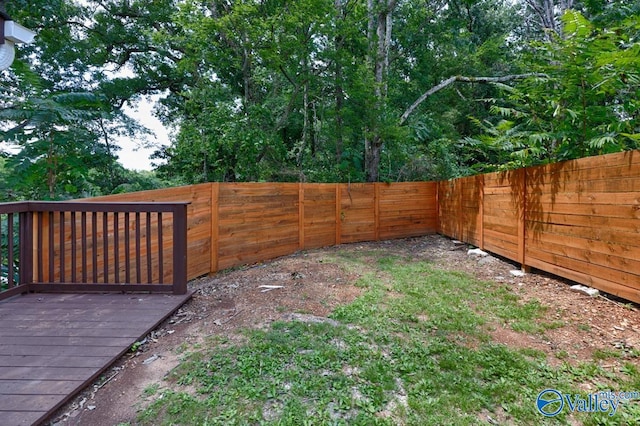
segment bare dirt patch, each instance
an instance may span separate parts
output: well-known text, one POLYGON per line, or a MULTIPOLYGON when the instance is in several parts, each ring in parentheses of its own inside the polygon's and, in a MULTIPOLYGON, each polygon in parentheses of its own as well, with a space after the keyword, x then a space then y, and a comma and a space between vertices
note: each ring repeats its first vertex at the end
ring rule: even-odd
POLYGON ((514 331, 505 324, 490 324, 488 329, 495 341, 512 347, 534 349, 545 353, 550 364, 591 362, 596 354, 606 368, 618 369, 625 355, 640 350, 640 311, 634 305, 602 297, 590 297, 571 291, 568 282, 545 274, 529 273, 522 277, 514 277, 509 271, 517 269, 516 265, 496 257, 477 257, 466 254, 468 246, 455 244, 449 238, 434 235, 425 237, 372 243, 361 243, 300 253, 272 261, 220 273, 215 276, 194 281, 190 285, 196 292, 193 298, 147 338, 137 350, 125 356, 97 382, 59 412, 52 425, 101 425, 134 424, 138 411, 161 394, 155 387, 162 386, 162 379, 179 361, 182 352, 213 339, 236 341, 243 338, 239 332, 246 328, 264 327, 276 320, 292 318, 292 313, 310 317, 324 317, 339 305, 352 302, 363 290, 355 285, 361 273, 330 262, 337 252, 381 251, 387 255, 432 262, 436 267, 467 272, 483 280, 500 282, 518 294, 523 302, 537 300, 546 310, 544 331, 533 335, 514 331), (609 358, 600 356, 608 351, 622 352, 623 358, 609 358))

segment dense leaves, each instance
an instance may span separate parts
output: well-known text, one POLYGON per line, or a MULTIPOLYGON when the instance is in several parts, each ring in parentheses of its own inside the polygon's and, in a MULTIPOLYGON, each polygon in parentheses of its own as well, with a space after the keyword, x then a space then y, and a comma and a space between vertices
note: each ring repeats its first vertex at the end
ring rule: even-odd
POLYGON ((515 88, 503 86, 504 98, 487 100, 491 105, 492 119, 476 120, 476 124, 484 132, 478 137, 465 139, 466 144, 480 149, 487 148, 490 155, 487 162, 494 167, 502 168, 557 161, 638 148, 640 144, 640 122, 638 97, 640 93, 640 17, 636 14, 617 22, 598 25, 591 22, 578 12, 570 11, 563 16, 563 37, 551 43, 538 44, 530 61, 531 65, 548 77, 531 79, 515 88))
POLYGON ((440 179, 481 171, 532 164, 635 148, 638 144, 639 5, 637 1, 499 0, 174 0, 84 0, 28 1, 17 0, 7 3, 7 11, 20 22, 38 32, 37 43, 20 47, 13 69, 0 74, 0 138, 5 149, 0 166, 0 184, 7 188, 4 198, 64 198, 172 184, 214 181, 385 181, 440 179), (153 157, 158 166, 153 174, 130 173, 117 164, 118 137, 144 139, 146 130, 122 113, 122 107, 147 99, 148 94, 161 98, 154 111, 172 133, 171 145, 159 148, 153 157), (532 78, 497 78, 529 74, 532 78))

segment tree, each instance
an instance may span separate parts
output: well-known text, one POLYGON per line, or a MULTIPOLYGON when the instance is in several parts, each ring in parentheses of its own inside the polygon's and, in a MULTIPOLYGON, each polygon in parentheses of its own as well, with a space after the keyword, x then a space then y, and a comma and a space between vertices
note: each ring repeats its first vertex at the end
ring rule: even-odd
POLYGON ((531 66, 549 76, 548 78, 534 78, 524 82, 516 88, 503 87, 510 101, 505 103, 496 98, 492 107, 494 119, 475 121, 483 132, 477 137, 465 141, 474 146, 482 145, 499 154, 494 160, 494 165, 513 167, 563 160, 638 148, 640 140, 640 122, 638 98, 640 94, 640 43, 637 38, 640 21, 638 15, 634 14, 620 21, 597 25, 586 19, 580 12, 568 11, 563 18, 563 37, 539 44, 530 61, 531 66))
MULTIPOLYGON (((129 27, 114 25, 124 19, 136 6, 127 9, 125 2, 97 2, 80 4, 69 0, 41 1, 27 1, 16 0, 7 4, 9 14, 15 19, 38 32, 35 43, 20 49, 18 58, 11 69, 0 74, 0 87, 4 93, 0 100, 0 141, 13 146, 4 165, 11 171, 3 182, 9 198, 43 198, 56 199, 110 193, 128 176, 117 162, 116 136, 136 137, 145 134, 146 130, 122 113, 121 108, 125 102, 141 94, 149 93, 159 86, 158 79, 143 75, 131 77, 113 77, 113 67, 129 66, 135 50, 131 45, 140 41, 140 37, 122 30, 129 27), (107 10, 115 13, 108 19, 104 18, 107 10), (119 14, 116 8, 122 6, 119 14)), ((158 15, 146 16, 149 26, 158 15)))
MULTIPOLYGON (((409 126, 399 126, 399 117, 428 84, 472 64, 474 72, 497 71, 502 75, 508 69, 502 55, 507 35, 514 24, 508 10, 496 15, 495 10, 505 6, 493 0, 443 3, 430 1, 350 0, 306 0, 298 2, 274 1, 260 3, 243 1, 190 1, 184 3, 173 18, 179 34, 188 34, 179 50, 185 52, 180 67, 191 70, 192 78, 182 90, 173 92, 163 101, 165 121, 177 127, 177 137, 173 145, 156 154, 167 162, 159 170, 164 177, 181 176, 187 180, 385 180, 407 175, 403 163, 414 158, 417 151, 407 141, 424 114, 416 114, 409 126)), ((457 122, 464 123, 469 112, 478 110, 465 98, 441 97, 434 104, 446 99, 446 114, 456 110, 457 122)), ((458 136, 458 128, 448 127, 451 134, 458 136)), ((477 85, 466 96, 476 96, 477 85)), ((472 126, 461 123, 465 132, 472 126)))

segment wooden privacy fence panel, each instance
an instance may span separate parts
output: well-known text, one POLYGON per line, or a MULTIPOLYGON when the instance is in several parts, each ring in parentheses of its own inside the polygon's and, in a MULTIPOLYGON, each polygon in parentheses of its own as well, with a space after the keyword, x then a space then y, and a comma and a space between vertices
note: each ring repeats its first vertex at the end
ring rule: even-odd
POLYGON ((218 253, 217 268, 223 269, 242 264, 251 263, 292 253, 299 249, 299 185, 294 183, 280 184, 236 183, 232 184, 220 184, 217 203, 217 237, 218 253))
MULTIPOLYGON (((462 223, 459 212, 462 210, 461 201, 462 190, 461 192, 462 179, 453 179, 446 181, 442 181, 438 183, 438 232, 454 239, 463 240, 461 230, 459 225, 462 223)), ((471 241, 466 241, 472 244, 476 244, 471 241)))
POLYGON ((482 196, 482 187, 483 181, 482 176, 473 176, 438 182, 439 206, 438 212, 439 218, 439 232, 449 236, 478 246, 482 244, 481 240, 483 235, 482 230, 483 225, 479 212, 483 209, 482 196))
POLYGON ((337 200, 341 196, 337 193, 340 189, 334 184, 301 184, 300 188, 302 195, 301 199, 303 200, 299 214, 303 219, 301 226, 302 231, 302 235, 300 239, 302 243, 301 248, 306 249, 325 247, 335 245, 340 239, 340 209, 337 208, 337 200))
POLYGON ((640 152, 636 151, 555 164, 528 170, 526 179, 527 199, 525 253, 528 265, 548 271, 640 303, 640 152))
POLYGON ((173 221, 134 208, 116 207, 119 202, 163 202, 182 205, 186 212, 187 278, 191 279, 226 268, 261 261, 306 249, 344 243, 417 236, 437 232, 462 240, 519 262, 525 267, 532 266, 640 303, 640 152, 634 151, 500 173, 494 173, 442 182, 351 184, 257 183, 213 183, 92 198, 85 205, 97 204, 94 208, 47 207, 47 203, 23 203, 5 204, 0 207, 0 258, 2 290, 15 294, 23 282, 37 281, 34 286, 67 281, 99 281, 108 286, 116 286, 123 282, 151 281, 151 286, 167 282, 174 271, 167 260, 175 255, 175 240, 162 237, 176 233, 173 221), (31 268, 33 277, 15 278, 15 264, 25 265, 32 254, 38 261, 31 268), (23 241, 23 236, 35 231, 36 239, 23 241), (141 263, 128 263, 135 254, 141 263), (30 207, 41 207, 33 217, 30 207), (14 246, 19 235, 19 248, 14 246))
POLYGON ((482 222, 483 234, 482 240, 484 248, 497 254, 523 263, 520 255, 522 247, 522 228, 524 193, 524 169, 513 171, 487 174, 481 177, 483 181, 482 197, 483 201, 483 211, 476 220, 482 222))
POLYGON ((329 246, 342 243, 417 236, 437 232, 437 184, 432 182, 411 183, 341 184, 273 183, 211 183, 185 187, 145 191, 94 198, 87 200, 103 202, 136 201, 191 201, 188 207, 188 275, 190 279, 223 269, 282 256, 299 250, 329 246))
POLYGON ((384 184, 376 184, 377 191, 376 196, 378 203, 378 222, 377 226, 378 232, 377 239, 384 239, 402 238, 426 235, 435 232, 438 220, 437 209, 437 184, 433 182, 406 182, 408 183, 384 184))
POLYGON ((378 212, 376 211, 375 184, 340 184, 340 243, 347 243, 376 240, 376 221, 378 217, 378 212))
POLYGON ((461 226, 443 216, 443 212, 449 212, 461 205, 460 200, 469 196, 463 192, 465 181, 461 179, 440 183, 439 193, 441 233, 457 238, 521 263, 525 267, 534 267, 599 289, 635 302, 640 302, 640 151, 631 151, 500 173, 482 175, 483 184, 477 188, 482 204, 475 212, 475 217, 467 216, 461 226), (480 241, 461 232, 469 221, 482 223, 482 235, 480 241))

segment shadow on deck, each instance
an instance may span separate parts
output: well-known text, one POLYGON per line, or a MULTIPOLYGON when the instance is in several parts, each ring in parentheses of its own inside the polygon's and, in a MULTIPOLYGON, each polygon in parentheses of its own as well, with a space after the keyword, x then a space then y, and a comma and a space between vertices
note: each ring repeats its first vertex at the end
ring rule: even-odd
POLYGON ((165 294, 63 294, 33 293, 19 296, 0 302, 0 417, 0 425, 26 425, 41 424, 58 409, 94 380, 135 343, 155 328, 191 297, 192 292, 183 295, 165 294))

